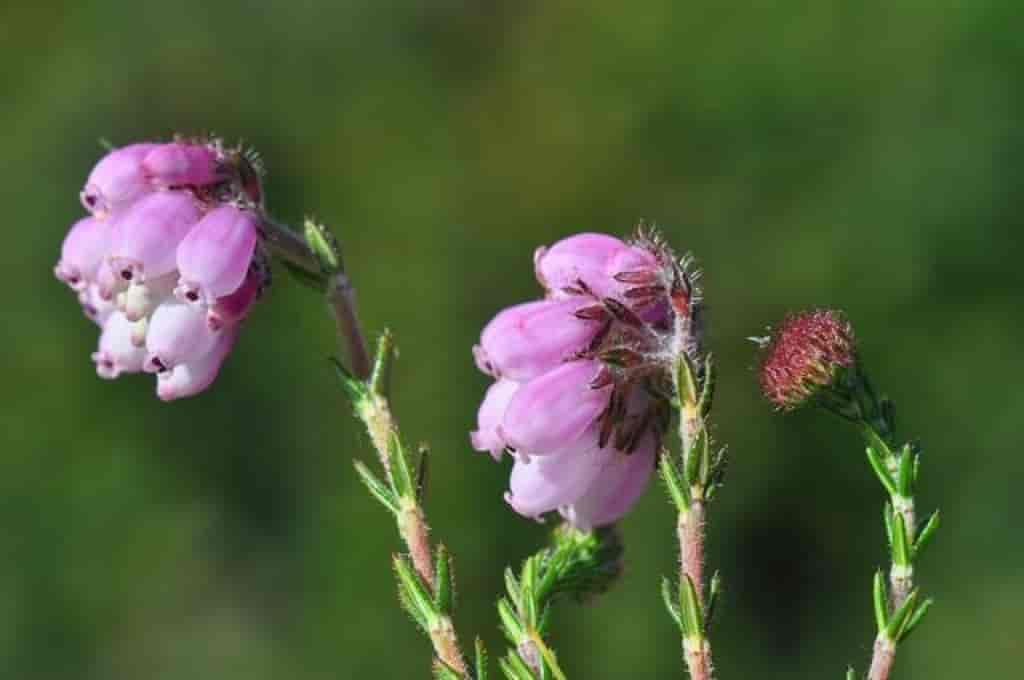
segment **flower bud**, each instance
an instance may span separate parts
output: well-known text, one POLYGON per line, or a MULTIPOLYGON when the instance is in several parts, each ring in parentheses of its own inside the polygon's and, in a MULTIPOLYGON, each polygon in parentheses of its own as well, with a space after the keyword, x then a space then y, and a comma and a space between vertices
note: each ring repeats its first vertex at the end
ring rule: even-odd
POLYGON ((141 370, 145 356, 145 350, 135 346, 131 341, 132 323, 125 318, 121 312, 113 311, 104 324, 100 337, 98 351, 92 354, 92 359, 96 365, 97 374, 102 378, 113 379, 124 373, 137 372, 141 370))
POLYGON ((607 265, 616 254, 628 247, 621 240, 608 235, 593 233, 582 233, 564 239, 547 248, 539 248, 534 255, 535 272, 538 281, 556 297, 565 295, 565 289, 578 289, 580 281, 595 294, 600 297, 608 296, 614 287, 606 272, 607 265))
POLYGON ((476 350, 478 362, 490 368, 496 375, 518 381, 527 381, 554 368, 586 347, 600 329, 600 323, 575 317, 579 309, 594 303, 580 297, 574 297, 563 300, 545 300, 515 305, 500 312, 482 331, 480 348, 476 350))
POLYGON ((223 363, 233 346, 239 330, 235 327, 219 333, 213 347, 204 356, 176 365, 173 369, 158 373, 156 390, 159 398, 165 402, 194 395, 206 389, 216 377, 223 363))
POLYGON ((512 380, 500 379, 490 386, 478 411, 478 429, 470 433, 471 442, 474 449, 481 452, 486 451, 490 453, 495 460, 500 460, 506 445, 501 429, 501 423, 508 405, 520 385, 512 380))
POLYGON ((565 363, 521 386, 510 400, 502 421, 502 430, 509 446, 528 455, 549 455, 571 446, 597 419, 607 405, 611 386, 594 389, 589 385, 601 368, 599 362, 591 360, 578 360, 565 363))
POLYGON ((789 316, 775 332, 766 347, 759 372, 759 379, 762 391, 766 398, 781 409, 790 410, 808 404, 810 400, 834 387, 844 369, 854 366, 856 359, 856 349, 852 328, 841 313, 830 310, 811 311, 789 316))
POLYGON ((109 262, 116 275, 125 282, 144 281, 171 273, 176 269, 176 248, 202 216, 197 202, 188 194, 183 192, 158 192, 141 199, 114 222, 109 262))
POLYGON ((152 190, 141 165, 145 156, 157 145, 145 143, 127 146, 111 151, 94 166, 80 195, 83 206, 95 216, 101 218, 118 212, 143 195, 152 190))
POLYGON ((146 372, 157 373, 169 370, 180 364, 196 361, 209 353, 217 341, 219 335, 208 328, 205 312, 171 299, 157 307, 150 318, 146 335, 146 354, 143 368, 146 372))
POLYGON ((201 186, 214 184, 227 179, 228 174, 219 162, 218 155, 214 149, 204 144, 174 142, 156 146, 143 158, 142 167, 147 177, 154 183, 161 186, 175 186, 188 185, 201 186))
POLYGON ((176 260, 181 279, 174 293, 178 299, 189 304, 211 306, 216 299, 230 294, 239 288, 245 278, 254 254, 258 234, 256 217, 252 212, 229 205, 224 205, 210 212, 191 228, 178 246, 176 260))
POLYGON ((75 290, 80 291, 86 288, 91 281, 95 280, 100 265, 109 245, 110 224, 92 217, 86 217, 77 221, 71 228, 63 241, 60 260, 55 268, 56 277, 75 290))

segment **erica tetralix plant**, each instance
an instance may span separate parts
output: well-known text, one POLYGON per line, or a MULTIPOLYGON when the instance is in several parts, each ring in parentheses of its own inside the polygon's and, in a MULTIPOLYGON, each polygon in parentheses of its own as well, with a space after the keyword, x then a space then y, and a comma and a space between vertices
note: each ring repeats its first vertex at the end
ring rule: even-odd
POLYGON ((474 353, 478 368, 495 379, 478 410, 478 429, 470 435, 474 447, 499 459, 505 450, 515 457, 507 500, 518 513, 535 518, 555 509, 580 530, 613 523, 633 506, 649 482, 670 414, 672 346, 675 328, 672 295, 689 299, 693 294, 692 279, 661 240, 642 234, 628 243, 604 234, 583 233, 538 250, 535 256, 536 277, 545 290, 543 299, 516 305, 499 312, 485 327, 474 353))
POLYGON ((196 394, 212 383, 237 336, 238 327, 268 281, 266 259, 258 245, 261 223, 259 164, 239 149, 228 149, 218 139, 179 139, 170 143, 142 143, 111 150, 91 170, 80 196, 89 215, 77 221, 66 236, 54 274, 77 293, 85 314, 101 327, 98 350, 92 355, 99 376, 112 379, 124 373, 144 371, 157 374, 157 396, 166 401, 196 394))

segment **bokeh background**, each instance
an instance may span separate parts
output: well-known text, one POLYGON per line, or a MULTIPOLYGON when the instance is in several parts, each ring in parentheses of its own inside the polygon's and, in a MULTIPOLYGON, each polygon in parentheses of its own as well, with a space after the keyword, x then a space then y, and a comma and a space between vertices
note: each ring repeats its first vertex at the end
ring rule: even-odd
MULTIPOLYGON (((775 415, 756 393, 754 336, 788 311, 821 304, 845 308, 855 323, 876 381, 896 400, 901 434, 924 442, 921 512, 941 506, 945 525, 919 565, 920 582, 939 602, 898 658, 898 678, 1016 678, 1024 661, 1020 422, 1024 407, 1021 308, 1024 13, 1019 2, 505 2, 501 1, 25 2, 0 6, 0 183, 5 211, 3 399, 0 422, 0 677, 16 679, 290 679, 427 677, 428 646, 397 607, 387 559, 398 543, 389 519, 358 485, 351 462, 371 455, 325 360, 335 347, 324 305, 281 271, 213 390, 171 406, 157 402, 148 376, 101 382, 88 361, 97 333, 51 273, 65 229, 80 213, 76 195, 101 145, 209 130, 256 145, 267 161, 270 209, 286 221, 313 212, 341 235, 368 329, 393 328, 401 345, 394 402, 408 439, 430 441, 435 454, 428 510, 436 531, 458 558, 461 637, 482 636, 495 655, 503 649, 493 606, 504 564, 517 563, 545 541, 545 528, 512 515, 500 499, 508 469, 470 450, 467 439, 485 383, 468 352, 484 322, 502 306, 538 294, 530 272, 533 248, 581 229, 626 233, 641 219, 657 223, 678 250, 693 250, 705 270, 711 345, 720 362, 717 437, 733 451, 728 483, 711 510, 710 560, 727 584, 713 646, 721 678, 840 678, 848 662, 865 667, 872 637, 870 574, 885 561, 878 490, 854 432, 824 414, 775 415)), ((571 678, 682 677, 677 635, 660 605, 657 580, 674 568, 673 518, 661 490, 653 487, 624 523, 629 568, 617 589, 590 605, 557 608, 552 639, 571 678)))

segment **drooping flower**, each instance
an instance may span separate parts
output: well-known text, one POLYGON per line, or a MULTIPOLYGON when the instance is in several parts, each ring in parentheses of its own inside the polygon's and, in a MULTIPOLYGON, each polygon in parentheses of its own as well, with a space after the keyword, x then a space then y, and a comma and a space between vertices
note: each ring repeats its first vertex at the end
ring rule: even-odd
POLYGON ((671 392, 667 361, 676 306, 670 301, 683 285, 690 294, 693 280, 662 243, 643 234, 631 243, 598 233, 574 235, 534 254, 535 273, 544 290, 544 299, 512 306, 498 313, 485 327, 473 352, 479 370, 496 379, 479 408, 477 430, 471 433, 473 449, 489 452, 497 461, 506 450, 515 458, 506 500, 519 514, 536 519, 554 510, 582 531, 615 522, 632 507, 649 483, 670 409, 663 395, 671 392))
POLYGON ((107 378, 142 371, 157 373, 157 396, 165 400, 191 396, 209 387, 235 342, 240 324, 268 282, 266 257, 259 246, 261 214, 259 170, 241 150, 225 148, 219 140, 175 140, 171 144, 138 143, 108 152, 92 169, 80 196, 90 215, 73 224, 64 241, 54 274, 77 292, 84 314, 101 326, 99 346, 93 357, 98 375, 107 378))
POLYGON ((851 326, 841 313, 831 310, 818 310, 792 315, 785 319, 766 344, 759 372, 759 380, 764 396, 780 409, 792 410, 808 403, 815 397, 834 386, 843 370, 853 366, 856 358, 855 340, 851 326))

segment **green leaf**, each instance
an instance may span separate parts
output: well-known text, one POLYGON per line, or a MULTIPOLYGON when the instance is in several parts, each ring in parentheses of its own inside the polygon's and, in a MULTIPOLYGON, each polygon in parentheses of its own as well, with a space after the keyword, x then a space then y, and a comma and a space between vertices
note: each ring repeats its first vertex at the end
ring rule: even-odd
POLYGON ((507 567, 504 572, 506 589, 510 599, 514 606, 518 609, 521 596, 521 592, 519 584, 514 573, 510 567, 507 567))
POLYGON ((487 652, 482 640, 478 636, 475 641, 475 680, 487 680, 488 676, 489 662, 487 652))
POLYGON ((518 644, 524 635, 523 626, 519 619, 518 615, 514 610, 511 604, 505 597, 499 600, 497 607, 503 630, 507 637, 512 644, 518 644))
POLYGON ((310 249, 316 256, 323 271, 328 274, 333 274, 341 269, 341 259, 338 244, 332 233, 323 225, 319 224, 307 217, 304 221, 304 233, 306 242, 310 249))
POLYGON ((384 397, 388 397, 390 392, 390 378, 396 351, 391 330, 385 329, 378 338, 376 350, 370 376, 368 383, 371 391, 384 397))
POLYGON ((500 659, 499 664, 502 670, 505 674, 508 680, 538 680, 534 674, 516 653, 509 653, 507 656, 500 659))
POLYGON ((695 370, 689 358, 684 351, 678 356, 675 377, 675 385, 678 398, 683 405, 689 404, 694 405, 698 403, 698 385, 695 370))
POLYGON ((685 458, 684 468, 685 474, 684 480, 689 487, 698 484, 701 480, 703 476, 703 472, 706 468, 706 464, 702 459, 706 457, 708 448, 707 433, 706 427, 702 424, 697 433, 685 458))
POLYGON ((453 611, 454 603, 454 595, 453 580, 451 570, 451 557, 443 544, 438 544, 435 553, 436 590, 433 600, 437 611, 444 613, 449 613, 453 611))
POLYGON ((283 258, 278 258, 278 260, 300 284, 320 293, 324 292, 326 284, 326 278, 321 274, 315 274, 283 258))
POLYGON ((897 477, 899 495, 909 498, 913 495, 913 457, 909 445, 905 445, 900 455, 897 477))
POLYGON ((704 631, 703 615, 695 585, 688 575, 684 575, 684 577, 680 582, 680 590, 679 595, 681 616, 684 626, 684 634, 688 636, 698 636, 703 637, 704 631))
POLYGON ((668 578, 663 576, 661 586, 661 593, 666 609, 681 631, 685 634, 685 631, 678 602, 678 598, 676 594, 672 592, 673 588, 668 578))
POLYGON ((868 460, 877 477, 890 495, 898 495, 896 486, 875 448, 869 446, 866 450, 868 460))
POLYGON ((720 573, 716 570, 711 579, 709 587, 709 592, 704 613, 704 622, 705 628, 710 627, 712 622, 721 591, 721 580, 720 573))
POLYGON ((717 376, 711 354, 707 354, 704 363, 704 371, 703 382, 698 403, 698 411, 705 419, 709 414, 711 410, 717 380, 717 376))
POLYGON ((671 458, 670 454, 667 450, 662 452, 659 462, 659 473, 678 512, 682 513, 688 510, 691 500, 688 486, 680 477, 680 472, 676 464, 671 458))
POLYGON ((851 667, 849 667, 846 674, 846 680, 856 680, 856 675, 854 669, 851 667))
POLYGON ((421 627, 425 632, 429 632, 437 618, 438 614, 430 594, 414 570, 407 557, 403 555, 394 555, 393 560, 394 569, 397 577, 400 600, 406 610, 421 627))
POLYGON ((397 515, 399 511, 398 501, 391 489, 374 475, 365 464, 358 460, 353 462, 357 473, 364 484, 373 496, 387 508, 392 514, 397 515))
POLYGON ((519 604, 519 613, 524 623, 528 626, 534 627, 537 625, 538 605, 536 598, 536 557, 530 557, 524 563, 520 579, 521 598, 519 604))
POLYGON ((434 676, 436 680, 461 680, 461 676, 445 664, 439 660, 435 660, 433 667, 434 676))
POLYGON ((415 499, 414 483, 411 476, 405 450, 398 435, 397 431, 392 430, 389 435, 389 451, 388 460, 391 470, 391 477, 395 486, 394 491, 398 497, 403 498, 415 499))
POLYGON ((901 642, 907 639, 907 638, 923 619, 928 610, 930 609, 934 601, 932 598, 928 598, 920 605, 909 619, 903 629, 900 639, 901 642))
POLYGON ((341 362, 334 358, 329 359, 334 367, 349 400, 356 406, 365 400, 368 396, 365 385, 351 374, 344 366, 341 362))
POLYGON ((885 527, 888 546, 892 549, 893 539, 893 510, 890 502, 886 501, 883 510, 883 519, 885 527))
POLYGON ((914 555, 917 556, 930 541, 934 534, 940 526, 940 513, 937 509, 930 516, 920 533, 916 541, 914 548, 914 555))
POLYGON ((912 563, 911 549, 902 515, 897 512, 893 512, 892 543, 892 560, 894 564, 901 566, 906 566, 912 563))
POLYGON ((428 480, 429 456, 429 448, 427 444, 421 443, 417 450, 416 478, 414 488, 417 503, 423 504, 428 480))
POLYGON ((915 607, 918 596, 918 592, 916 588, 910 594, 901 606, 895 611, 890 619, 885 631, 888 638, 894 641, 899 641, 905 632, 905 628, 915 610, 915 607))
POLYGON ((886 586, 884 577, 881 571, 879 570, 875 572, 873 584, 873 595, 874 611, 876 622, 877 632, 881 633, 886 630, 888 623, 888 615, 886 586))

